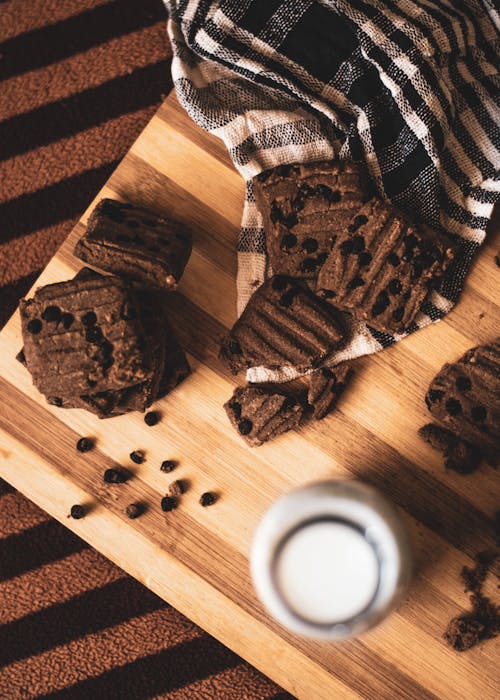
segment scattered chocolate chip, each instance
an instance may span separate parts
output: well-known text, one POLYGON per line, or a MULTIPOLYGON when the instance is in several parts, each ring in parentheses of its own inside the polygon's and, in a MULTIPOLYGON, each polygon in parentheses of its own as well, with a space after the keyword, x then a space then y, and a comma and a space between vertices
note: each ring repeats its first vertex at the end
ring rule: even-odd
POLYGON ((117 484, 124 483, 128 480, 128 474, 123 469, 119 468, 108 468, 104 473, 103 478, 104 482, 117 484))
POLYGON ((168 490, 170 496, 174 497, 178 497, 186 492, 187 488, 185 482, 181 480, 176 480, 169 485, 168 490))
POLYGON ((77 519, 77 520, 82 518, 86 515, 85 508, 81 505, 73 505, 70 510, 70 514, 73 519, 77 519))
POLYGON ((318 242, 316 239, 312 238, 308 238, 304 240, 302 244, 302 248, 308 253, 315 253, 318 248, 318 242))
POLYGON ((348 227, 348 231, 353 234, 358 228, 366 223, 367 223, 368 219, 365 215, 358 215, 348 227))
POLYGON ((292 287, 282 294, 278 302, 282 307, 287 308, 292 304, 295 297, 298 291, 296 287, 292 287))
POLYGON ((391 294, 397 295, 401 293, 402 289, 402 285, 399 279, 395 278, 394 278, 389 281, 388 289, 391 294))
POLYGON ((372 314, 375 316, 379 315, 385 311, 389 305, 389 298, 386 292, 382 290, 378 295, 375 303, 372 308, 372 314))
POLYGON ((27 329, 29 333, 35 335, 39 333, 42 329, 42 323, 39 319, 35 318, 35 319, 30 320, 27 325, 27 329))
POLYGON ((217 499, 216 495, 214 493, 210 492, 206 492, 201 495, 199 500, 200 504, 204 507, 207 507, 213 505, 217 499))
POLYGON ((400 263, 400 259, 397 254, 393 253, 390 253, 387 258, 388 262, 394 267, 398 267, 400 263))
POLYGON ((402 319, 404 315, 404 311, 405 311, 404 307, 399 307, 392 312, 392 317, 395 321, 400 322, 402 319))
POLYGON ((447 411, 450 415, 455 416, 462 412, 462 408, 461 404, 458 400, 453 398, 449 398, 445 403, 445 407, 447 411))
POLYGON ((281 247, 286 249, 288 250, 292 248, 296 245, 297 241, 297 237, 292 233, 287 233, 289 234, 284 235, 281 242, 281 247))
POLYGON ((158 413, 154 411, 153 411, 146 413, 144 417, 144 421, 146 425, 151 427, 155 425, 159 422, 160 418, 158 413))
POLYGON ((160 467, 161 471, 168 473, 172 471, 176 468, 177 464, 174 460, 166 460, 164 461, 163 461, 160 467))
POLYGON ((292 209, 295 211, 302 211, 304 207, 304 200, 299 196, 297 196, 292 202, 292 209))
POLYGON ((332 299, 337 296, 337 295, 336 291, 323 289, 324 290, 319 290, 318 295, 319 296, 324 299, 332 299))
POLYGON ((87 342, 94 344, 98 344, 102 340, 103 336, 102 332, 100 328, 96 326, 92 326, 87 328, 85 334, 85 338, 87 342))
POLYGON ((230 407, 236 419, 239 419, 241 416, 242 407, 240 403, 235 401, 230 403, 230 407))
POLYGON ((244 418, 239 421, 238 425, 238 429, 241 435, 248 435, 251 431, 253 427, 253 422, 246 418, 244 418))
POLYGON ((128 518, 134 519, 140 516, 144 511, 144 506, 139 503, 132 503, 126 506, 125 512, 128 518))
POLYGON ((51 404, 56 406, 58 407, 62 407, 63 403, 62 399, 59 397, 53 397, 50 402, 51 404))
POLYGON ((472 386, 471 380, 468 377, 464 376, 459 376, 458 378, 457 376, 455 383, 458 390, 462 392, 470 390, 472 386))
POLYGON ((61 317, 61 321, 63 325, 63 327, 67 330, 71 327, 74 321, 74 315, 68 312, 64 312, 61 317))
POLYGON ((435 403, 443 398, 444 392, 440 390, 436 390, 432 389, 428 391, 427 396, 428 396, 431 403, 435 403))
POLYGON ((369 265, 372 261, 372 256, 369 252, 365 251, 359 254, 358 259, 360 266, 365 266, 369 265))
POLYGON ((363 251, 365 247, 365 240, 363 236, 357 235, 351 239, 352 248, 353 252, 359 253, 363 251))
POLYGON ((284 291, 288 285, 288 280, 285 276, 281 275, 278 275, 274 277, 272 284, 272 288, 276 291, 284 291))
POLYGON ((317 258, 308 257, 303 260, 300 265, 300 268, 302 272, 311 272, 315 270, 318 266, 319 262, 317 258))
POLYGON ((351 290, 353 290, 365 284, 364 280, 360 277, 356 276, 348 283, 347 288, 351 290))
POLYGON ((44 309, 41 315, 42 319, 48 322, 59 322, 61 318, 61 311, 59 307, 54 305, 50 305, 44 309))
POLYGON ((474 421, 481 422, 485 420, 487 415, 487 411, 485 407, 481 405, 477 406, 476 406, 471 409, 471 414, 474 421))
POLYGON ((90 378, 87 378, 86 382, 89 387, 89 388, 93 388, 97 385, 97 381, 90 378))
POLYGON ((166 496, 161 499, 161 507, 162 511, 167 512, 169 512, 173 510, 177 507, 177 503, 176 499, 171 496, 166 496))
POLYGON ((82 316, 81 319, 82 324, 87 327, 95 325, 97 321, 97 317, 95 313, 93 311, 89 311, 82 316))
POLYGON ((76 449, 80 452, 84 453, 89 451, 93 448, 94 444, 93 438, 83 437, 77 441, 76 445, 76 449))
POLYGON ((137 464, 141 464, 143 463, 145 458, 144 456, 144 452, 141 450, 135 450, 130 453, 130 458, 133 462, 137 464))
POLYGON ((285 218, 284 222, 287 228, 293 228, 298 222, 298 218, 296 213, 292 212, 285 218))
POLYGON ((346 240, 340 245, 340 249, 342 254, 345 255, 349 254, 353 252, 353 245, 351 240, 346 240))
POLYGON ((341 192, 338 190, 333 190, 329 196, 328 198, 330 203, 337 203, 341 201, 341 192))

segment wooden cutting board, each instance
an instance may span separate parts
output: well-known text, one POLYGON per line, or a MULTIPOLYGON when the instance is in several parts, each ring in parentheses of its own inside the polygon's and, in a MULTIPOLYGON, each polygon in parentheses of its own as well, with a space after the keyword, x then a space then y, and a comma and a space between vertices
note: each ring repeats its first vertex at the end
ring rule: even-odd
MULTIPOLYGON (((147 428, 140 413, 102 421, 84 411, 51 408, 33 387, 28 373, 14 358, 22 343, 17 312, 0 335, 0 476, 140 581, 291 692, 305 699, 493 698, 495 694, 495 655, 499 647, 494 640, 461 655, 449 649, 441 637, 448 620, 467 608, 467 600, 459 580, 460 569, 476 552, 493 545, 491 517, 498 506, 497 474, 487 465, 468 477, 444 472, 440 457, 416 437, 416 429, 428 420, 423 396, 430 379, 446 360, 453 360, 474 344, 492 339, 500 331, 499 270, 493 261, 500 237, 492 235, 478 257, 459 305, 444 321, 423 330, 387 351, 359 360, 356 376, 335 414, 257 449, 247 448, 230 426, 222 408, 236 382, 217 360, 218 338, 235 321, 235 246, 244 195, 244 183, 230 163, 222 143, 193 124, 171 94, 95 200, 107 195, 175 214, 195 231, 194 250, 178 294, 172 295, 171 316, 194 370, 191 376, 156 406, 163 416, 157 427, 147 428), (360 478, 380 488, 399 508, 413 535, 417 565, 416 579, 404 605, 377 629, 359 639, 335 644, 305 640, 287 632, 268 616, 254 594, 248 571, 248 555, 253 531, 269 503, 292 487, 323 477, 360 478), (176 511, 162 514, 159 503, 173 477, 188 480, 189 488, 176 511), (132 468, 135 477, 123 485, 104 485, 102 471, 116 462, 132 468), (127 504, 138 499, 149 505, 145 515, 129 521, 123 512, 127 504), (74 448, 79 436, 96 436, 96 449, 82 456, 74 448), (220 500, 211 508, 202 509, 197 500, 205 489, 219 492, 220 500), (67 517, 73 503, 87 504, 91 512, 79 522, 67 517), (178 469, 169 476, 158 468, 164 459, 178 459, 178 469), (138 467, 127 456, 135 449, 145 449, 147 460, 138 467)), ((71 278, 81 264, 71 253, 94 202, 34 286, 71 278)))

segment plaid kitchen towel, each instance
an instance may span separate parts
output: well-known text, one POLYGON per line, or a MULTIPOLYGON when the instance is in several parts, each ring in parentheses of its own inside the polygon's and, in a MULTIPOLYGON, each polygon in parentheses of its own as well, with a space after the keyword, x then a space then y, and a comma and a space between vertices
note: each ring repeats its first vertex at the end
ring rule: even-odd
MULTIPOLYGON (((255 205, 250 178, 267 168, 286 163, 336 158, 364 162, 380 195, 410 214, 414 219, 454 235, 460 251, 457 260, 423 305, 408 333, 440 319, 456 303, 473 256, 484 239, 486 227, 500 193, 499 15, 489 0, 165 0, 170 15, 169 30, 174 55, 172 72, 178 99, 197 124, 224 140, 234 164, 247 183, 238 251, 238 313, 242 311, 253 290, 266 276, 265 238, 260 215, 255 205)), ((329 365, 376 351, 405 336, 392 337, 356 322, 350 345, 330 358, 329 365)), ((246 375, 249 381, 284 380, 295 377, 295 370, 286 367, 277 372, 252 367, 246 375)))

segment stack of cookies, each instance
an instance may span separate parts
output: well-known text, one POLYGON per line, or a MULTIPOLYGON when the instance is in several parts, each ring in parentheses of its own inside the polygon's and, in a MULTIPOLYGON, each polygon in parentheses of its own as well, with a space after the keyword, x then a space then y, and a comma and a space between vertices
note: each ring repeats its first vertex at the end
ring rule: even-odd
POLYGON ((86 232, 74 251, 84 260, 116 275, 104 275, 85 267, 71 280, 38 288, 32 298, 21 301, 20 308, 24 346, 18 357, 31 373, 34 384, 51 404, 66 408, 85 408, 102 418, 116 416, 133 410, 144 411, 152 402, 166 394, 189 374, 189 365, 164 314, 159 289, 175 289, 191 252, 191 237, 182 225, 143 209, 106 198, 100 202, 91 215, 86 232))
MULTIPOLYGON (((233 373, 257 366, 273 369, 291 367, 310 376, 308 406, 316 418, 323 418, 335 405, 352 374, 351 367, 345 363, 332 369, 325 369, 328 358, 349 341, 346 314, 378 331, 393 335, 400 334, 410 327, 427 295, 435 286, 453 259, 454 251, 448 238, 439 233, 414 224, 392 205, 373 195, 362 170, 356 164, 340 161, 324 161, 313 163, 283 165, 264 172, 253 178, 253 189, 257 206, 262 216, 269 263, 273 275, 252 296, 244 312, 222 342, 220 356, 233 373)), ((229 409, 231 421, 236 424, 229 409)))

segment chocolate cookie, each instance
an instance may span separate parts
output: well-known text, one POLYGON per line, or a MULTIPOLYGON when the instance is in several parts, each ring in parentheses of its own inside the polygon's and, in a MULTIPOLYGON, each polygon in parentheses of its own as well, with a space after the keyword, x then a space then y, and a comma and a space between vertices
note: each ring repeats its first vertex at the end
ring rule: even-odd
POLYGON ((93 276, 50 285, 38 289, 33 298, 21 301, 20 307, 25 359, 35 385, 45 396, 70 397, 125 388, 149 379, 152 375, 151 360, 142 325, 138 317, 137 304, 131 290, 125 282, 114 277, 93 276))
POLYGON ((262 365, 271 368, 289 365, 304 370, 317 366, 334 350, 340 347, 345 339, 345 328, 342 318, 333 308, 319 299, 295 280, 285 276, 275 276, 268 280, 253 294, 244 311, 229 333, 222 341, 220 356, 229 366, 234 373, 249 367, 262 365))
POLYGON ((433 417, 464 439, 472 443, 496 460, 500 449, 500 337, 488 344, 471 349, 454 364, 445 364, 432 381, 425 398, 427 406, 433 417))
POLYGON ((268 255, 274 273, 286 274, 298 278, 316 278, 318 273, 339 233, 343 231, 353 215, 368 197, 366 179, 357 165, 345 161, 323 161, 311 163, 284 165, 266 171, 253 178, 253 189, 257 205, 263 217, 268 255))
POLYGON ((445 468, 455 471, 462 474, 467 474, 473 472, 479 467, 482 457, 480 450, 474 445, 464 440, 447 429, 436 424, 430 423, 419 429, 418 434, 434 449, 443 453, 445 460, 445 468))
POLYGON ((402 333, 414 319, 427 295, 451 262, 454 252, 451 243, 442 235, 429 229, 413 226, 394 206, 375 197, 365 204, 350 221, 343 234, 339 235, 319 275, 316 292, 339 308, 351 311, 355 318, 365 321, 377 330, 391 334, 402 333))
POLYGON ((271 388, 264 389, 251 386, 236 388, 231 398, 224 406, 229 419, 241 437, 251 446, 258 446, 291 429, 298 426, 303 412, 301 405, 293 398, 271 388))
POLYGON ((342 363, 332 368, 322 368, 318 371, 310 375, 310 380, 307 400, 309 405, 313 407, 313 417, 318 420, 324 418, 336 405, 340 397, 353 375, 353 371, 351 367, 348 363, 342 363))
POLYGON ((102 199, 90 215, 86 231, 75 247, 75 253, 80 259, 113 273, 142 283, 146 285, 174 289, 181 277, 191 252, 192 243, 190 234, 183 224, 140 208, 111 199, 102 199))

